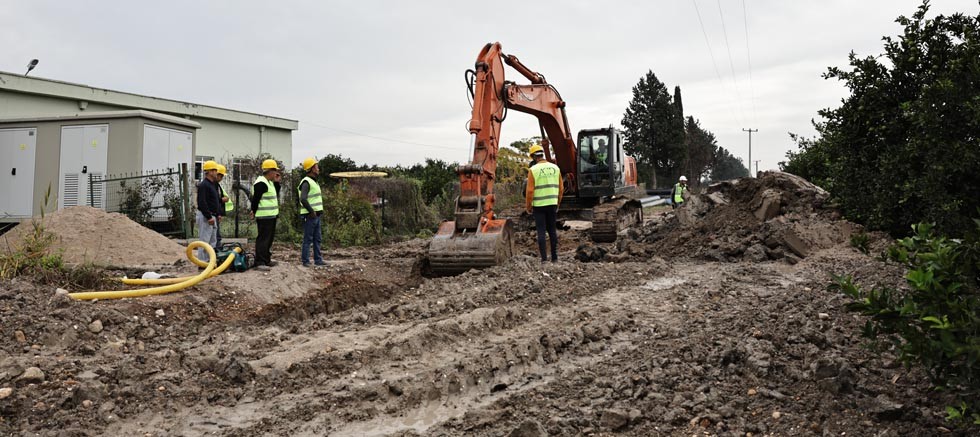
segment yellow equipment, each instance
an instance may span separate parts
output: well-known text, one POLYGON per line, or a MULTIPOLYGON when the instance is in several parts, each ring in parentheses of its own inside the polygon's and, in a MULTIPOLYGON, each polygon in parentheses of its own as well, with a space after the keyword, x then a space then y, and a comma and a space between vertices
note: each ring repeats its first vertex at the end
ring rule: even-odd
MULTIPOLYGON (((102 291, 93 291, 69 293, 70 297, 79 300, 128 298, 169 293, 187 288, 197 284, 206 279, 218 275, 230 267, 235 260, 235 256, 229 256, 220 266, 216 266, 216 255, 214 250, 207 242, 196 241, 189 244, 186 249, 187 258, 194 264, 206 268, 197 275, 179 278, 137 279, 122 278, 121 282, 130 285, 159 285, 154 287, 132 290, 102 291), (193 250, 200 247, 208 253, 209 261, 205 262, 196 257, 193 250)), ((239 247, 235 249, 236 253, 240 251, 239 247)))

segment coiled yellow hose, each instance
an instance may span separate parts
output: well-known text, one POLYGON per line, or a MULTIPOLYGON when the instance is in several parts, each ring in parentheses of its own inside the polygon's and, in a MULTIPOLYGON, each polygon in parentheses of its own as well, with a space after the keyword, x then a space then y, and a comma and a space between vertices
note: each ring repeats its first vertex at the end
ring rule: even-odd
MULTIPOLYGON (((200 241, 194 241, 187 246, 186 253, 191 262, 199 266, 206 267, 198 275, 180 278, 142 279, 124 279, 123 282, 134 285, 165 284, 160 286, 133 290, 103 291, 94 291, 69 293, 70 297, 79 300, 128 298, 169 293, 187 288, 197 284, 206 279, 221 273, 233 263, 235 257, 229 256, 221 266, 216 268, 216 255, 214 249, 207 243, 200 241), (210 260, 206 263, 197 258, 192 251, 198 247, 203 248, 208 254, 210 260)), ((237 247, 236 252, 241 251, 237 247)))

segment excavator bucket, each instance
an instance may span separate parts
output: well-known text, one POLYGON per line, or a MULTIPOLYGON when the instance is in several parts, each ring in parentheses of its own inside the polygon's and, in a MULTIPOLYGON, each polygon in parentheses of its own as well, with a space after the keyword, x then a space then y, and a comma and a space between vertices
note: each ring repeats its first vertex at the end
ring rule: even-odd
POLYGON ((489 267, 501 264, 511 257, 514 252, 514 245, 512 225, 509 220, 494 219, 489 221, 482 230, 468 231, 456 231, 454 222, 444 222, 431 242, 428 251, 429 266, 434 275, 445 276, 458 274, 469 270, 489 267))

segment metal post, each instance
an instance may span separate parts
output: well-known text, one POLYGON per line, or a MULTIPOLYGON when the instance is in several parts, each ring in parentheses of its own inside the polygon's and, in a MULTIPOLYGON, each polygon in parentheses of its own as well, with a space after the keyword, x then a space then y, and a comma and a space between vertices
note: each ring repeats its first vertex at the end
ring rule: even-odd
POLYGON ((750 170, 750 177, 754 177, 751 173, 752 162, 751 153, 751 141, 752 133, 754 132, 758 132, 758 129, 744 129, 744 128, 741 130, 749 133, 748 154, 748 163, 747 161, 749 172, 750 170))
POLYGON ((385 191, 381 191, 380 193, 381 201, 381 233, 383 234, 384 229, 385 213, 385 203, 386 205, 385 191))
POLYGON ((189 175, 189 172, 187 163, 181 163, 180 168, 180 178, 181 200, 182 203, 181 208, 183 216, 181 218, 184 235, 185 238, 189 238, 193 233, 193 225, 191 220, 190 207, 190 191, 188 179, 189 175))
POLYGON ((89 184, 88 190, 89 194, 89 205, 90 207, 94 207, 94 181, 93 174, 90 173, 88 174, 89 184))

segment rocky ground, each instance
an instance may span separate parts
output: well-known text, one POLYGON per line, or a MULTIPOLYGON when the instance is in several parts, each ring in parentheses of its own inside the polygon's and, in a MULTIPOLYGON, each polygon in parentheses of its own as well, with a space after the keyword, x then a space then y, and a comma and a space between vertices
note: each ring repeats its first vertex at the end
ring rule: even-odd
MULTIPOLYGON (((900 367, 893 356, 869 353, 859 335, 863 320, 843 308, 847 298, 826 290, 831 273, 852 272, 861 283, 902 285, 901 270, 850 247, 843 233, 834 243, 818 242, 804 231, 821 222, 836 230, 839 224, 822 209, 800 213, 791 199, 782 200, 775 216, 749 219, 732 236, 731 222, 717 217, 734 201, 729 190, 728 203, 703 208, 685 225, 683 214, 657 213, 645 227, 611 245, 590 246, 582 230, 564 231, 562 262, 542 266, 534 256, 533 236, 524 230, 517 236, 521 253, 505 265, 448 278, 424 278, 418 273, 426 241, 414 240, 383 247, 331 251, 325 271, 300 268, 295 248, 276 247, 275 255, 285 262, 268 273, 255 271, 223 275, 184 292, 135 300, 77 302, 49 287, 17 279, 0 285, 0 435, 334 435, 367 436, 724 435, 975 435, 976 430, 954 428, 943 420, 944 394, 931 391, 921 372, 900 367), (807 253, 788 257, 785 229, 798 229, 807 253), (697 239, 706 240, 704 251, 671 252, 663 244, 700 248, 697 239), (745 256, 746 249, 757 244, 762 255, 745 256)), ((748 199, 738 213, 763 208, 748 199)))

